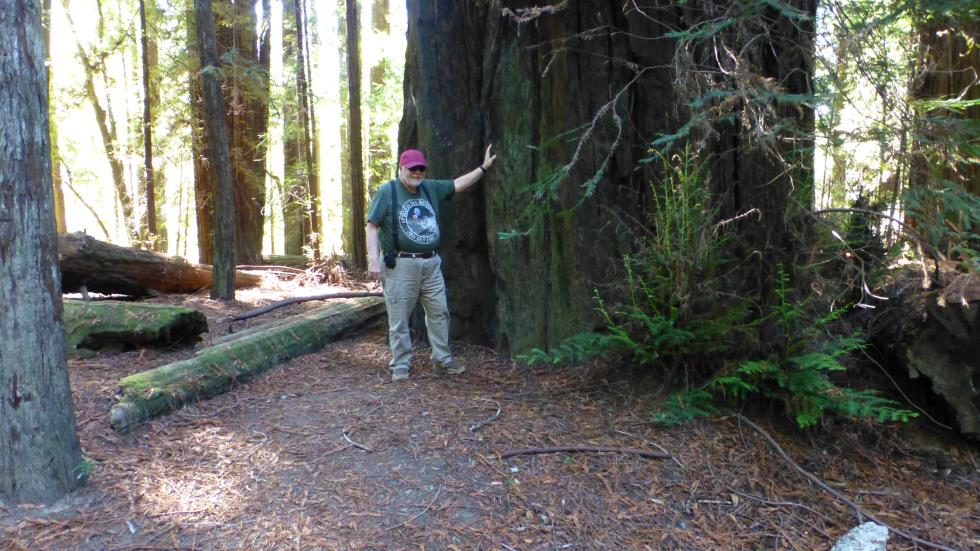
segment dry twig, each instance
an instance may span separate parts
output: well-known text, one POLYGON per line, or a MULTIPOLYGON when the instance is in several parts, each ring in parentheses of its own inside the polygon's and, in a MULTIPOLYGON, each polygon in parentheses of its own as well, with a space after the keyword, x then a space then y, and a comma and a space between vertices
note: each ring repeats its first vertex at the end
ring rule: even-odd
POLYGON ((343 433, 343 438, 349 443, 353 446, 368 452, 373 452, 372 449, 365 446, 354 441, 348 436, 348 432, 345 430, 343 433))
POLYGON ((398 524, 385 528, 385 530, 391 530, 403 526, 425 514, 435 503, 438 499, 443 489, 443 486, 440 486, 435 495, 432 501, 420 512, 414 516, 398 524))
POLYGON ((364 297, 383 296, 383 292, 340 292, 338 293, 332 293, 300 297, 295 297, 272 303, 268 305, 223 319, 221 322, 230 322, 246 320, 269 312, 276 309, 290 305, 304 302, 342 298, 357 298, 364 297))
POLYGON ((489 399, 485 398, 477 398, 480 400, 491 402, 497 406, 497 410, 495 414, 488 418, 484 420, 474 424, 469 427, 469 432, 474 433, 479 430, 484 426, 494 421, 501 415, 502 409, 500 403, 494 400, 489 399))
POLYGON ((630 454, 634 454, 653 459, 671 459, 671 455, 660 452, 654 452, 633 448, 627 448, 600 446, 555 446, 557 447, 528 448, 513 450, 506 452, 500 456, 503 459, 519 455, 532 455, 556 453, 596 453, 609 452, 630 454))

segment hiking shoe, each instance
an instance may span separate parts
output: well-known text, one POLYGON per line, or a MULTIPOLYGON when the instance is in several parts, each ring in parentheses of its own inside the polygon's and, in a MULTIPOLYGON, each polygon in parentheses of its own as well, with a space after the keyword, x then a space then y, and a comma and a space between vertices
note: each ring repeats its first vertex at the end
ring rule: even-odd
POLYGON ((407 379, 409 378, 409 367, 400 366, 392 369, 392 375, 391 377, 392 381, 397 381, 407 379))
POLYGON ((433 361, 433 366, 436 371, 444 371, 451 375, 461 374, 465 372, 465 367, 454 360, 451 358, 442 362, 433 361))

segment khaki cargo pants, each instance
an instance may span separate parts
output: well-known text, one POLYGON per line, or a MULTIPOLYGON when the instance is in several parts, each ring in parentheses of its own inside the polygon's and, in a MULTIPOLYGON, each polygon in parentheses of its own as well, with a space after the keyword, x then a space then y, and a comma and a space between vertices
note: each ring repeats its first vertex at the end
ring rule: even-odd
POLYGON ((394 269, 387 268, 382 261, 382 281, 389 323, 389 345, 392 352, 390 368, 402 367, 409 368, 412 356, 412 344, 409 329, 409 319, 419 298, 425 312, 425 322, 429 341, 432 348, 432 360, 441 363, 450 359, 449 338, 450 317, 446 299, 445 285, 441 269, 441 257, 437 254, 428 259, 398 258, 394 269))

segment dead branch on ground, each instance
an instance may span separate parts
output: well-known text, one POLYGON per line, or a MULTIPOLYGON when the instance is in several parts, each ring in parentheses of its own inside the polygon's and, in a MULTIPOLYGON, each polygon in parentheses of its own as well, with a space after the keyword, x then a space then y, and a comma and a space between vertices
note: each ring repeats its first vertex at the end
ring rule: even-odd
POLYGON ((630 454, 635 454, 644 457, 654 459, 669 459, 673 458, 669 454, 658 452, 654 452, 633 448, 610 447, 604 446, 555 446, 557 447, 528 448, 513 450, 506 452, 499 457, 505 459, 513 456, 522 455, 532 455, 558 453, 599 453, 608 452, 630 454))
POLYGON ((301 297, 295 297, 280 301, 221 320, 223 322, 230 322, 246 320, 269 312, 279 308, 294 304, 311 301, 325 300, 343 298, 351 298, 383 296, 383 292, 341 292, 301 297))

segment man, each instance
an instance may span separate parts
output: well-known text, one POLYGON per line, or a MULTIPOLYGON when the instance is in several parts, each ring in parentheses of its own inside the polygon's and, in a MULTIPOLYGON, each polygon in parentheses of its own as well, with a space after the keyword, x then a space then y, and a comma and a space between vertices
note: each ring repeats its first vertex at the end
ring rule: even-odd
POLYGON ((479 181, 495 162, 496 156, 491 154, 492 145, 487 147, 483 163, 476 169, 453 180, 425 180, 427 162, 422 152, 412 149, 403 152, 399 158, 398 177, 377 189, 368 212, 366 232, 369 277, 382 280, 389 323, 389 344, 392 354, 390 366, 393 381, 408 379, 412 352, 408 321, 417 301, 421 298, 429 341, 431 345, 433 367, 454 375, 463 373, 466 369, 453 359, 449 346, 449 316, 439 250, 441 233, 438 224, 438 214, 442 204, 479 181))

